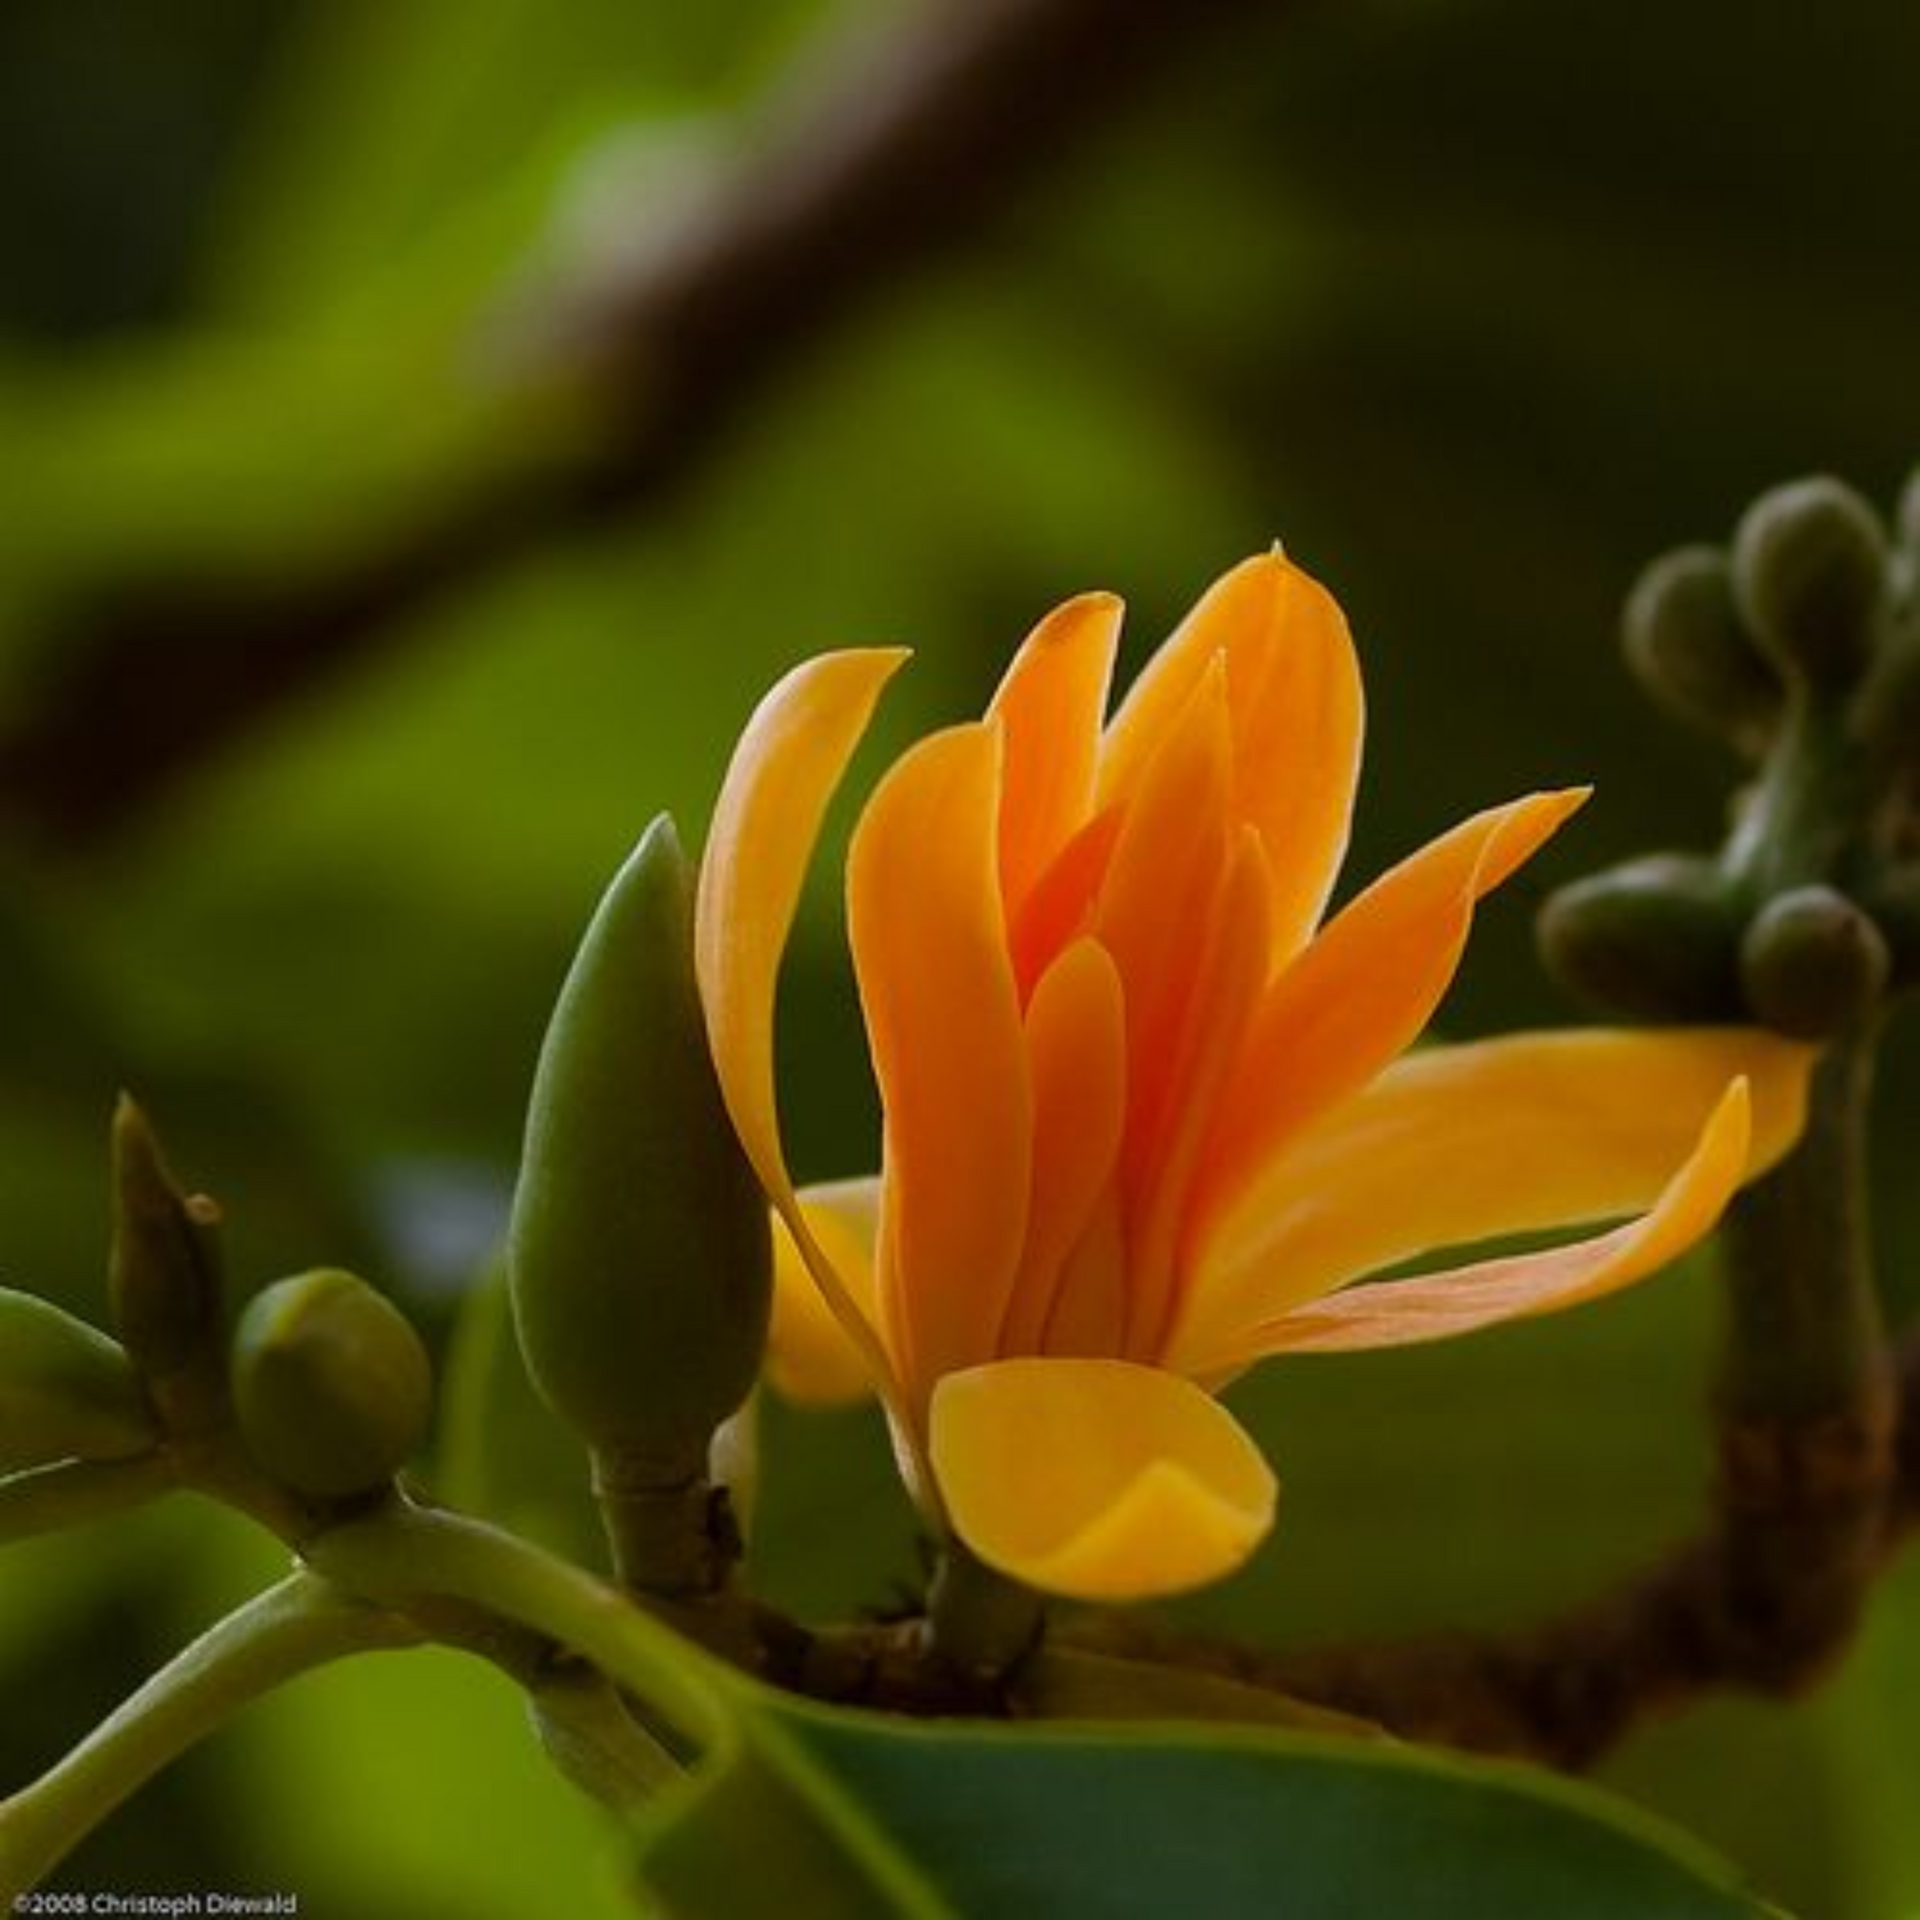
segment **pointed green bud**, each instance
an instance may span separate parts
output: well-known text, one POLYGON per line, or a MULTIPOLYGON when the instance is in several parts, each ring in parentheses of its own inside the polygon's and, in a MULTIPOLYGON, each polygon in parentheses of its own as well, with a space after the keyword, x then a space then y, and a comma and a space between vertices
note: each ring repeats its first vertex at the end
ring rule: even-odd
POLYGON ((9 1289, 0 1289, 0 1475, 65 1459, 110 1460, 142 1454, 155 1444, 156 1432, 138 1378, 124 1350, 103 1333, 41 1298, 9 1289))
POLYGON ((665 1484, 702 1474, 711 1434, 746 1399, 760 1368, 770 1309, 771 1248, 768 1206, 734 1134, 718 1085, 693 970, 690 871, 668 816, 652 824, 604 895, 561 990, 536 1071, 508 1244, 515 1319, 531 1377, 549 1402, 625 1480, 650 1476, 665 1484))
POLYGON ((1733 576, 1736 599, 1752 632, 1782 670, 1817 688, 1842 689, 1856 682, 1871 661, 1889 576, 1886 532, 1870 504, 1835 478, 1814 477, 1772 490, 1757 500, 1740 521, 1733 545, 1733 576))
POLYGON ((398 1309, 368 1284, 346 1271, 322 1268, 266 1287, 248 1306, 235 1332, 231 1381, 240 1430, 253 1456, 273 1477, 296 1492, 323 1498, 342 1497, 383 1487, 421 1445, 433 1406, 431 1364, 417 1333, 398 1309))
POLYGON ((1666 555, 1644 570, 1628 599, 1623 618, 1623 642, 1629 665, 1650 694, 1676 717, 1727 741, 1756 758, 1777 728, 1785 693, 1776 671, 1754 645, 1736 610, 1730 566, 1724 554, 1710 547, 1690 547, 1666 555))
POLYGON ((111 1296, 117 1331, 138 1368, 151 1377, 166 1377, 199 1360, 217 1359, 222 1335, 222 1280, 217 1248, 218 1208, 208 1196, 183 1194, 170 1172, 147 1118, 130 1097, 122 1094, 114 1114, 112 1137, 115 1212, 110 1263, 111 1296))
POLYGON ((1536 931, 1541 955, 1550 972, 1571 992, 1608 1014, 1639 1020, 1712 1021, 1737 1018, 1741 1007, 1738 965, 1738 921, 1723 877, 1714 862, 1689 856, 1662 855, 1636 860, 1566 886, 1550 896, 1539 914, 1536 931))
POLYGON ((1860 1020, 1880 1002, 1892 972, 1892 955, 1882 930, 1856 904, 1831 887, 1816 884, 1793 889, 1770 900, 1751 923, 1741 947, 1741 969, 1749 1007, 1761 1024, 1795 1039, 1816 1040, 1834 1036, 1860 1020))

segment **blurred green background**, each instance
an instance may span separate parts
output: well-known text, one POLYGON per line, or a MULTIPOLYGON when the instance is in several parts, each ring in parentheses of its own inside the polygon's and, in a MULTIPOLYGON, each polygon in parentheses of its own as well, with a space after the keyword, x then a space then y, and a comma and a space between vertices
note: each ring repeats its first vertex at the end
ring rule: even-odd
MULTIPOLYGON (((671 392, 672 364, 608 392, 576 305, 685 232, 819 42, 940 26, 926 0, 177 0, 10 0, 0 11, 0 1277, 99 1310, 107 1116, 116 1086, 141 1093, 186 1176, 223 1196, 245 1285, 326 1260, 363 1265, 445 1337, 499 1224, 534 1047, 573 936, 623 849, 662 805, 697 837, 740 720, 779 668, 826 645, 909 640, 920 657, 890 698, 880 747, 977 704, 1028 621, 1084 586, 1123 592, 1137 658, 1218 570, 1277 536, 1348 605, 1369 671, 1370 757, 1352 872, 1362 877, 1467 811, 1536 784, 1595 779, 1596 803, 1488 913, 1445 1022, 1460 1033, 1567 1018, 1532 964, 1527 909, 1554 882, 1649 846, 1709 841, 1732 768, 1647 715, 1616 663, 1616 608, 1640 564, 1670 544, 1720 537, 1764 485, 1828 469, 1887 501, 1915 458, 1919 12, 1878 1, 1534 8, 1513 0, 1212 6, 1110 85, 1097 57, 1068 61, 992 138, 1028 165, 927 211, 930 245, 882 250, 822 323, 755 315, 761 361, 744 399, 640 488, 601 484, 671 392), (432 594, 401 595, 325 676, 313 588, 462 527, 432 594)), ((1435 1353, 1294 1362, 1243 1394, 1286 1483, 1284 1522, 1254 1568, 1192 1611, 1260 1636, 1519 1619, 1631 1569, 1698 1509, 1712 1294, 1698 1270, 1597 1312, 1435 1353)), ((372 1661, 305 1680, 140 1798, 71 1870, 79 1887, 298 1889, 305 1913, 498 1919, 620 1913, 606 1833, 536 1757, 509 1690, 445 1654, 372 1661)), ((1888 1581, 1859 1650, 1809 1703, 1716 1705, 1630 1744, 1605 1777, 1723 1846, 1778 1900, 1833 1920, 1892 1920, 1919 1910, 1919 1565, 1888 1581)), ((273 1571, 275 1552, 215 1515, 169 1510, 86 1536, 10 1550, 0 1571, 0 1783, 42 1767, 183 1637, 273 1571)), ((917 1575, 911 1530, 871 1423, 773 1411, 758 1568, 774 1594, 809 1612, 883 1601, 917 1575)), ((804 1175, 868 1165, 873 1115, 825 862, 789 977, 787 1112, 804 1175)), ((1920 1117, 1912 1041, 1889 1060, 1881 1104, 1888 1170, 1920 1117)), ((1888 1272, 1910 1267, 1920 1216, 1883 1181, 1888 1272)), ((466 1436, 439 1469, 456 1481, 490 1419, 468 1343, 466 1436)))

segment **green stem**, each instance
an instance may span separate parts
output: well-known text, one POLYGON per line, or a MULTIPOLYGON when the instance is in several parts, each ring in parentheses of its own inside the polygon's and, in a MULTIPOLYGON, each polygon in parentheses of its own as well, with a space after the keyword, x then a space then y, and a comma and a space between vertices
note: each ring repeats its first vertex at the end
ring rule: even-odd
POLYGON ((726 1740, 730 1721, 695 1649, 609 1584, 499 1528, 452 1513, 396 1503, 372 1515, 332 1528, 307 1544, 306 1559, 317 1572, 370 1600, 405 1611, 421 1601, 456 1599, 533 1629, 593 1663, 650 1710, 660 1713, 678 1733, 699 1744, 726 1740))
POLYGON ((948 1539, 928 1599, 927 1630, 930 1647, 974 1677, 995 1682, 1009 1673, 1038 1645, 1044 1624, 1045 1602, 1041 1595, 983 1564, 956 1539, 948 1539))
POLYGON ((1873 1068, 1873 1035, 1862 1030, 1832 1043, 1813 1073, 1807 1122, 1801 1142, 1785 1162, 1734 1199, 1724 1226, 1731 1322, 1721 1392, 1722 1411, 1732 1420, 1814 1420, 1864 1407, 1879 1407, 1888 1397, 1886 1345, 1872 1268, 1865 1172, 1867 1112, 1873 1068))
POLYGON ((0 1904, 8 1905, 46 1877, 76 1844, 146 1781, 256 1698, 313 1667, 360 1652, 416 1644, 414 1629, 389 1614, 349 1599, 308 1574, 294 1574, 229 1615, 165 1666, 48 1773, 0 1804, 0 1904))
POLYGON ((176 1465, 166 1453, 158 1451, 115 1461, 63 1461, 0 1478, 0 1545, 114 1515, 173 1492, 180 1483, 176 1465))
POLYGON ((1878 795, 1869 763, 1845 723, 1845 715, 1828 704, 1803 700, 1790 715, 1781 739, 1775 744, 1751 801, 1743 807, 1721 862, 1757 904, 1782 891, 1820 880, 1846 885, 1861 849, 1871 843, 1870 823, 1878 795))
POLYGON ((593 1487, 620 1582, 636 1593, 674 1601, 693 1601, 719 1595, 727 1588, 740 1554, 740 1538, 724 1493, 714 1488, 706 1477, 706 1449, 702 1445, 689 1458, 662 1462, 640 1454, 595 1448, 592 1454, 593 1487))
POLYGON ((1815 1069, 1807 1129, 1793 1154, 1736 1200, 1725 1223, 1730 1326, 1720 1385, 1718 1587, 1708 1628, 1723 1673, 1763 1687, 1789 1688, 1821 1670, 1853 1631, 1884 1554, 1895 1483, 1896 1388, 1874 1283, 1868 1232, 1864 1156, 1872 1039, 1864 1029, 1835 1043, 1815 1069))

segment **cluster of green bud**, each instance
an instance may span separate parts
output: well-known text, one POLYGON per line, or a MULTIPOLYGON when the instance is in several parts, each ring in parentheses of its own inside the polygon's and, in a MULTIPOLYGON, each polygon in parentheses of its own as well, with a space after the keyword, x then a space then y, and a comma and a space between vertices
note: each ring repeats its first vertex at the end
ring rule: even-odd
MULTIPOLYGON (((111 1462, 170 1448, 189 1484, 214 1461, 246 1458, 280 1487, 310 1502, 344 1499, 382 1491, 424 1438, 432 1406, 431 1368, 422 1342, 402 1314, 367 1284, 338 1269, 307 1273, 268 1287, 250 1303, 229 1341, 214 1202, 180 1189, 142 1112, 123 1096, 113 1123, 114 1223, 109 1281, 118 1341, 35 1295, 0 1289, 0 1475, 74 1461, 111 1462)), ((222 1468, 206 1484, 231 1491, 233 1476, 222 1468)))
POLYGON ((1767 492, 1741 518, 1728 548, 1688 547, 1653 563, 1630 594, 1624 621, 1625 652, 1638 677, 1663 708, 1724 740, 1757 767, 1723 847, 1711 857, 1665 855, 1634 861, 1561 890, 1541 913, 1543 957, 1568 987, 1609 1013, 1640 1019, 1684 1021, 1752 1020, 1800 1039, 1828 1038, 1871 1016, 1890 994, 1920 982, 1920 630, 1920 472, 1907 485, 1892 532, 1859 494, 1833 479, 1811 478, 1767 492))
POLYGON ((509 1272, 516 1325, 530 1377, 551 1407, 588 1443, 604 1512, 623 1573, 654 1590, 699 1589, 714 1574, 700 1536, 721 1560, 732 1550, 724 1513, 702 1521, 713 1438, 749 1395, 761 1364, 770 1312, 772 1255, 768 1208, 723 1105, 692 964, 692 875, 669 817, 655 820, 609 887, 581 942, 556 1004, 535 1075, 509 1237, 509 1272))

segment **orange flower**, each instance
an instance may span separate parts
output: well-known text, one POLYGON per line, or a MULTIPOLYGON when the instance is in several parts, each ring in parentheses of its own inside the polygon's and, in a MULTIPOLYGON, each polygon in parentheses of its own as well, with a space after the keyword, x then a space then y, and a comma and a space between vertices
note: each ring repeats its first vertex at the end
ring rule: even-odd
POLYGON ((1649 1274, 1708 1231, 1735 1186, 1784 1151, 1801 1123, 1809 1050, 1746 1030, 1538 1034, 1406 1054, 1452 979, 1478 898, 1521 865, 1585 798, 1584 789, 1534 794, 1474 816, 1399 864, 1322 923, 1347 840, 1362 734, 1361 681, 1343 616, 1324 590, 1276 553, 1247 561, 1214 585, 1102 725, 1121 607, 1107 595, 1069 601, 1021 647, 983 720, 932 734, 898 759, 867 802, 848 853, 849 932, 886 1122, 880 1177, 796 1194, 781 1152, 772 1069, 775 977, 822 814, 900 652, 831 653, 798 666, 763 701, 738 747, 717 808, 698 898, 696 963, 728 1108, 768 1194, 834 1325, 787 1288, 776 1321, 775 1376, 805 1395, 830 1396, 861 1375, 884 1397, 916 1497, 984 1561, 1043 1590, 1098 1599, 1174 1592, 1230 1572, 1272 1525, 1272 1471, 1213 1391, 1264 1355, 1428 1340, 1593 1298, 1649 1274), (1438 1247, 1637 1214, 1573 1245, 1348 1289, 1346 1283, 1438 1247))

